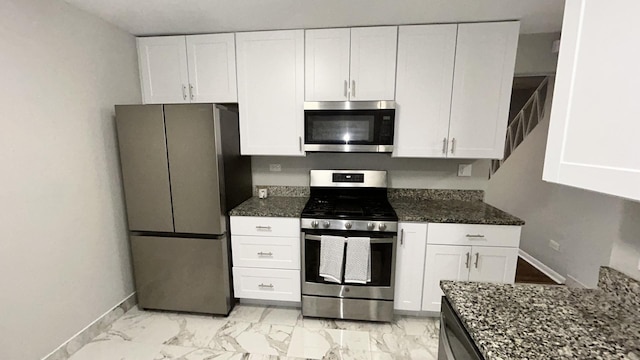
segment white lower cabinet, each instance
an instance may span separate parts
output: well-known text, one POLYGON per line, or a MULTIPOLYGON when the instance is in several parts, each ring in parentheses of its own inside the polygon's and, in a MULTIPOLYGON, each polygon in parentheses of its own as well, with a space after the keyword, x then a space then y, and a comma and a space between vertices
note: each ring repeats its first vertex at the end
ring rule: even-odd
POLYGON ((290 301, 301 302, 300 277, 300 220, 296 218, 254 217, 232 216, 230 220, 233 269, 233 280, 235 297, 248 299, 290 301))
POLYGON ((468 280, 469 270, 467 266, 470 257, 471 247, 465 246, 433 245, 427 245, 426 256, 426 265, 424 269, 423 295, 422 304, 422 310, 427 311, 440 311, 440 306, 441 298, 443 294, 439 284, 441 280, 464 281, 468 280))
POLYGON ((463 224, 420 223, 399 223, 399 229, 396 259, 396 269, 394 301, 394 309, 399 310, 440 312, 442 292, 439 285, 441 280, 507 283, 514 283, 515 277, 521 226, 463 224))
POLYGON ((396 258, 394 302, 394 309, 399 310, 416 311, 420 311, 422 299, 422 291, 421 286, 417 285, 422 283, 423 270, 425 262, 425 254, 427 230, 427 223, 399 223, 399 238, 397 247, 396 258))
POLYGON ((301 301, 300 276, 300 270, 290 270, 255 268, 234 267, 233 272, 234 294, 238 298, 268 300, 289 301, 293 301, 297 302, 301 301))

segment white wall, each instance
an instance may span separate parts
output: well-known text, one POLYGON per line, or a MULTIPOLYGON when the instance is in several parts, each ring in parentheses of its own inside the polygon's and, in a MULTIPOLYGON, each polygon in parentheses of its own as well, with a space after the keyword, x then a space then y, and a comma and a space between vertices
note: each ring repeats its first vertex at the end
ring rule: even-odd
POLYGON ((587 286, 594 288, 597 284, 599 267, 610 263, 620 270, 630 273, 628 265, 637 266, 640 255, 640 227, 637 222, 640 217, 640 205, 618 198, 602 194, 542 181, 542 173, 549 122, 548 116, 522 143, 488 183, 484 200, 527 221, 522 232, 520 248, 564 276, 570 277, 587 286), (634 248, 636 254, 626 253, 631 259, 624 259, 622 255, 612 254, 612 247, 615 243, 614 248, 623 249, 634 248), (560 243, 560 251, 556 252, 547 245, 550 238, 560 243))
POLYGON ((254 185, 278 185, 309 186, 309 169, 354 169, 387 170, 389 174, 389 187, 396 188, 468 189, 477 190, 484 190, 488 179, 490 160, 456 160, 434 159, 407 159, 391 158, 389 154, 308 153, 306 157, 264 157, 256 156, 252 157, 252 172, 254 185), (472 177, 457 177, 458 164, 473 164, 472 177), (269 172, 269 164, 281 164, 282 172, 269 172))
POLYGON ((140 103, 140 98, 135 41, 132 36, 59 0, 5 0, 0 3, 0 101, 2 105, 0 140, 0 162, 2 169, 0 180, 0 222, 2 229, 0 240, 0 357, 4 360, 40 359, 133 292, 132 279, 113 116, 115 103, 140 103))
POLYGON ((532 75, 540 75, 555 74, 557 66, 558 54, 552 52, 552 47, 553 41, 560 39, 560 32, 548 33, 526 34, 520 35, 518 45, 515 68, 515 74, 519 76, 532 75))

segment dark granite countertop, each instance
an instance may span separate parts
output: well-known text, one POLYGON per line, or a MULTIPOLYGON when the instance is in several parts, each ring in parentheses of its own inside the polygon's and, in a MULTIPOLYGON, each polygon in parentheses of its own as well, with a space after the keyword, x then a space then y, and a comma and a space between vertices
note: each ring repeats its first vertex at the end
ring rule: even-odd
POLYGON ((425 199, 405 197, 390 198, 390 203, 394 208, 401 222, 423 222, 446 223, 484 224, 501 225, 525 225, 524 221, 518 218, 481 201, 475 200, 470 201, 453 199, 425 199))
POLYGON ((233 209, 229 212, 230 216, 250 216, 273 217, 300 217, 302 211, 308 199, 307 197, 296 197, 270 196, 265 199, 261 199, 257 197, 253 197, 233 209))
POLYGON ((637 282, 612 269, 602 267, 599 289, 579 289, 560 286, 518 284, 514 285, 442 281, 441 287, 469 333, 486 360, 531 359, 640 359, 640 287, 637 282))

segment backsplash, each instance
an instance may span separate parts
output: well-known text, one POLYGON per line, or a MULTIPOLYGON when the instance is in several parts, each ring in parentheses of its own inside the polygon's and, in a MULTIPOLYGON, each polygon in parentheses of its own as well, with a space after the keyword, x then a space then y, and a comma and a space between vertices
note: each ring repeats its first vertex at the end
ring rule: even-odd
POLYGON ((268 196, 279 197, 309 197, 310 191, 309 186, 290 186, 268 185, 254 185, 253 192, 253 196, 258 196, 258 188, 267 188, 268 196))
POLYGON ((455 189, 484 190, 488 183, 490 160, 392 158, 390 154, 331 153, 310 153, 305 157, 252 156, 252 176, 253 184, 266 185, 309 186, 309 171, 313 169, 383 170, 388 172, 388 188, 433 189, 455 189), (472 177, 457 177, 458 164, 473 164, 472 177), (271 164, 280 166, 280 171, 270 171, 271 164))

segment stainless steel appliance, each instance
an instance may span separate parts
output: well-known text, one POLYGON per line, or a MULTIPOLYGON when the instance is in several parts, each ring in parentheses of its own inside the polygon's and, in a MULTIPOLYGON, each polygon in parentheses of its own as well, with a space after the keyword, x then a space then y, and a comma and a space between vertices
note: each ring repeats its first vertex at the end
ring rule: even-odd
POLYGON ((250 158, 240 156, 239 147, 238 113, 232 109, 212 104, 183 104, 177 105, 116 105, 116 121, 137 294, 141 308, 221 314, 228 314, 233 305, 229 266, 230 265, 227 210, 251 197, 251 167, 250 158))
POLYGON ((480 360, 484 359, 482 355, 454 311, 447 299, 443 296, 441 304, 441 313, 440 332, 438 354, 438 360, 480 360))
POLYGON ((360 101, 356 102, 304 102, 304 150, 311 152, 393 152, 393 146, 395 110, 395 101, 360 101))
POLYGON ((312 170, 310 174, 311 194, 301 216, 302 240, 301 248, 302 256, 302 314, 306 316, 378 321, 391 321, 393 317, 393 307, 395 272, 397 216, 387 199, 387 184, 386 171, 320 170, 312 170), (346 237, 370 237, 370 247, 371 280, 365 284, 337 283, 326 281, 320 274, 321 235, 330 235, 346 237))

